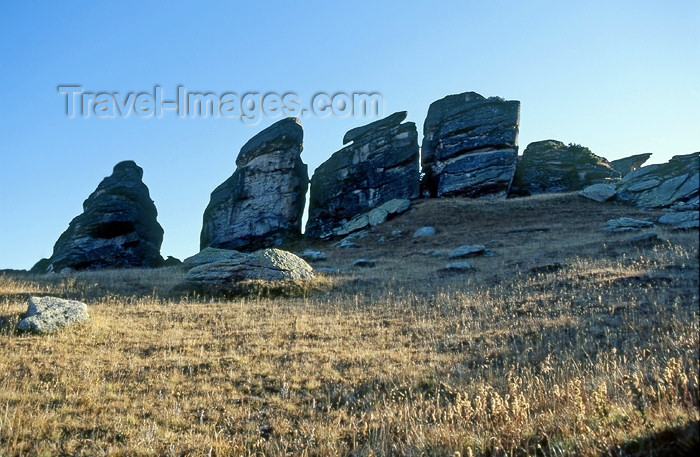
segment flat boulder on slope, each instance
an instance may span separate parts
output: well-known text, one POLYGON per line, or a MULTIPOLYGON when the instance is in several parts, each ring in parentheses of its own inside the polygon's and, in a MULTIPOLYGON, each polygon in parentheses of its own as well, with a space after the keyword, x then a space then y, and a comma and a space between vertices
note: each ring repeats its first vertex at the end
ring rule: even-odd
POLYGON ((297 280, 312 279, 314 275, 312 267, 306 262, 295 254, 277 249, 271 248, 257 251, 236 258, 220 260, 212 263, 205 264, 192 268, 187 274, 186 279, 194 283, 225 286, 229 284, 249 280, 275 281, 282 280, 297 280))
POLYGON ((411 202, 407 199, 393 199, 368 212, 356 216, 342 226, 333 231, 333 235, 345 235, 370 227, 374 227, 383 223, 389 218, 405 212, 410 208, 411 202))
POLYGON ((516 165, 520 102, 504 100, 498 97, 485 98, 474 91, 448 96, 431 104, 424 123, 422 149, 423 195, 435 197, 456 196, 494 198, 505 198, 511 184, 516 165))
POLYGON ((612 184, 594 184, 587 187, 580 191, 579 195, 592 200, 600 202, 604 202, 610 200, 614 198, 616 194, 616 187, 612 184))
MULTIPOLYGON (((394 199, 409 200, 419 197, 420 167, 416 124, 404 121, 407 112, 398 112, 388 117, 349 131, 343 140, 352 142, 335 153, 315 170, 311 180, 308 220, 305 235, 316 238, 327 238, 357 215, 368 212, 394 199)), ((377 213, 372 215, 374 221, 381 219, 381 214, 377 213)))
POLYGON ((622 218, 608 220, 606 226, 600 229, 604 231, 616 233, 635 231, 645 228, 653 227, 654 223, 650 221, 637 219, 626 217, 620 217, 622 218))
POLYGON ((449 259, 458 258, 464 258, 469 257, 480 256, 485 255, 487 251, 484 245, 463 245, 449 252, 448 257, 449 259))
POLYGON ((434 236, 438 233, 437 232, 435 228, 430 226, 426 226, 418 229, 413 233, 413 238, 425 238, 434 236))
POLYGON ((51 333, 69 325, 75 324, 89 320, 86 304, 78 301, 68 300, 50 296, 42 297, 33 296, 29 298, 27 311, 23 319, 18 323, 17 327, 19 330, 33 333, 51 333))
POLYGON ((302 217, 308 185, 308 168, 301 160, 303 145, 303 130, 298 118, 287 118, 279 121, 254 136, 242 147, 236 161, 237 168, 232 176, 214 190, 203 216, 203 224, 200 240, 200 249, 211 247, 248 252, 278 245, 301 236, 302 217))
POLYGON ((67 230, 60 236, 55 245, 49 263, 48 271, 59 272, 66 268, 77 270, 84 269, 131 267, 156 267, 161 265, 163 260, 159 252, 163 238, 163 229, 157 221, 157 210, 149 194, 149 190, 142 180, 143 171, 134 161, 123 161, 114 166, 112 175, 103 179, 94 191, 83 204, 83 212, 71 221, 67 230))
POLYGON ((696 210, 695 211, 691 210, 692 211, 670 212, 660 217, 657 222, 663 225, 669 225, 675 228, 682 229, 697 228, 700 216, 700 212, 696 210))

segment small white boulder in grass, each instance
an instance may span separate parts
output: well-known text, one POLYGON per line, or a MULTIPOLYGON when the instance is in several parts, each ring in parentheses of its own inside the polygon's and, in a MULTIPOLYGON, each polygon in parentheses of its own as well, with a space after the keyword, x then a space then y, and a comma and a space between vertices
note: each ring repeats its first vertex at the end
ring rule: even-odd
POLYGON ((55 297, 38 297, 34 296, 29 298, 27 311, 23 319, 18 323, 17 328, 20 330, 35 333, 49 333, 54 332, 66 326, 82 322, 89 320, 86 304, 78 301, 68 300, 55 297))

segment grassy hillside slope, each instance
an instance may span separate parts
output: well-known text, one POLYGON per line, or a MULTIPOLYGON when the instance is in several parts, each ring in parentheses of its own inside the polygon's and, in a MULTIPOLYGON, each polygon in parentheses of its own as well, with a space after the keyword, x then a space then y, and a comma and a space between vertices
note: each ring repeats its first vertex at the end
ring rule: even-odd
POLYGON ((569 455, 682 455, 698 446, 699 397, 698 232, 674 232, 656 227, 662 241, 653 245, 630 245, 623 241, 631 235, 600 232, 607 219, 622 217, 658 217, 662 212, 588 201, 570 193, 496 202, 450 199, 415 202, 413 210, 369 231, 354 249, 336 249, 331 242, 303 241, 284 247, 295 252, 308 248, 324 250, 329 259, 313 265, 336 270, 309 283, 247 284, 247 294, 227 299, 177 294, 185 272, 179 269, 103 271, 41 276, 0 276, 0 455, 295 455, 317 456, 424 455, 432 456, 569 455), (13 328, 25 310, 27 296, 46 293, 88 302, 91 322, 47 336, 20 335, 13 328), (431 251, 447 251, 464 244, 485 244, 496 256, 467 259, 476 270, 466 273, 440 271, 449 260, 431 251), (423 225, 435 226, 437 236, 415 240, 410 234, 423 225), (377 267, 360 269, 351 266, 357 258, 377 259, 377 267))

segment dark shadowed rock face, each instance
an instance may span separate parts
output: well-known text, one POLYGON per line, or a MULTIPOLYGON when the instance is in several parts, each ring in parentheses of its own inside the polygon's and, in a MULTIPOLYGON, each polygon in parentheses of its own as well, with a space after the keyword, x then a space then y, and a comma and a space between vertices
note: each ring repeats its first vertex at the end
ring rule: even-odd
POLYGON ((301 222, 308 182, 307 167, 300 158, 303 147, 303 129, 297 118, 286 118, 274 124, 256 135, 243 146, 236 161, 237 168, 233 175, 212 192, 210 202, 204 213, 200 244, 202 249, 208 246, 218 248, 250 251, 278 245, 301 235, 301 222))
POLYGON ((112 175, 104 179, 83 204, 84 211, 70 222, 68 229, 60 236, 54 247, 49 269, 53 271, 59 271, 64 268, 85 269, 124 267, 155 267, 161 264, 160 248, 163 238, 163 230, 157 220, 157 210, 142 179, 143 171, 134 161, 124 161, 115 166, 112 175))
POLYGON ((620 159, 611 161, 610 164, 614 170, 616 170, 623 177, 639 168, 651 157, 652 153, 643 153, 641 154, 634 155, 620 159))
POLYGON ((423 181, 423 194, 434 197, 453 196, 504 198, 511 184, 516 164, 520 101, 507 101, 494 97, 488 99, 474 92, 448 96, 431 104, 425 121, 422 147, 423 181))
POLYGON ((687 202, 694 205, 698 205, 700 181, 700 151, 691 154, 675 156, 667 163, 650 165, 638 169, 625 176, 617 185, 617 193, 616 198, 642 207, 665 207, 681 202, 687 202))
POLYGON ((560 141, 552 140, 545 140, 529 144, 518 161, 517 167, 510 194, 519 195, 529 195, 545 193, 576 191, 595 184, 604 184, 613 183, 620 178, 620 174, 611 167, 607 160, 594 154, 587 148, 576 145, 566 145, 560 141))
POLYGON ((356 215, 367 212, 393 199, 413 199, 419 196, 419 154, 416 125, 411 122, 400 123, 406 118, 406 112, 399 112, 388 117, 349 131, 343 140, 354 142, 336 152, 325 162, 317 168, 311 180, 309 216, 306 228, 306 234, 312 237, 321 238, 331 236, 336 229, 342 226, 356 215))
POLYGON ((51 268, 51 260, 48 258, 43 258, 36 262, 30 270, 29 269, 30 273, 34 273, 39 274, 48 272, 51 268))

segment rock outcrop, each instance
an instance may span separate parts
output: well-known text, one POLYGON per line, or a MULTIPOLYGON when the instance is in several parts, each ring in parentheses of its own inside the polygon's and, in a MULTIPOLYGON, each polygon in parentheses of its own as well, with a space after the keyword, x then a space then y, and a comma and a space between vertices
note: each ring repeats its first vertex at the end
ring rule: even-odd
POLYGON ((78 269, 113 268, 118 267, 155 267, 161 265, 162 261, 160 250, 163 238, 163 230, 157 221, 157 210, 142 179, 143 171, 134 161, 123 161, 115 166, 112 175, 104 179, 83 204, 84 211, 70 222, 68 229, 60 236, 54 247, 48 270, 58 272, 65 268, 78 269))
POLYGON ((473 92, 448 96, 431 104, 424 125, 424 136, 422 144, 423 190, 425 195, 435 197, 454 196, 504 198, 509 191, 516 165, 520 101, 505 101, 496 97, 486 98, 473 92))
POLYGON ((210 201, 204 213, 200 244, 201 248, 210 247, 250 251, 278 245, 301 235, 302 216, 308 184, 308 171, 300 156, 303 148, 303 130, 298 118, 286 118, 263 130, 248 141, 241 149, 236 161, 237 168, 233 175, 212 192, 210 201))
POLYGON ((606 159, 592 153, 588 148, 578 145, 567 145, 557 140, 545 140, 529 144, 518 161, 517 167, 510 194, 523 196, 536 194, 573 191, 578 191, 594 184, 606 184, 613 183, 620 178, 620 173, 614 170, 606 159))
POLYGON ((321 238, 332 236, 334 230, 348 222, 352 217, 371 210, 393 199, 413 199, 419 196, 419 154, 416 125, 411 122, 404 122, 407 112, 399 112, 380 120, 348 131, 344 138, 344 142, 353 141, 349 145, 336 152, 325 162, 316 169, 311 180, 309 215, 305 233, 310 237, 321 238))
POLYGON ((681 202, 697 205, 699 197, 700 179, 700 151, 691 154, 674 156, 668 163, 650 165, 640 168, 626 175, 617 185, 616 199, 643 207, 666 207, 681 202))
POLYGON ((651 157, 652 153, 643 153, 635 155, 611 161, 610 164, 614 170, 616 170, 623 177, 639 168, 651 157))
POLYGON ((17 328, 20 330, 35 333, 52 333, 64 327, 89 320, 89 316, 87 310, 87 305, 81 302, 47 296, 43 297, 36 297, 34 296, 29 298, 27 311, 23 319, 18 323, 17 328))

